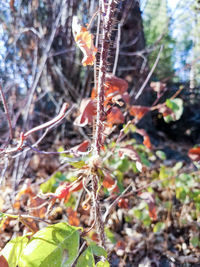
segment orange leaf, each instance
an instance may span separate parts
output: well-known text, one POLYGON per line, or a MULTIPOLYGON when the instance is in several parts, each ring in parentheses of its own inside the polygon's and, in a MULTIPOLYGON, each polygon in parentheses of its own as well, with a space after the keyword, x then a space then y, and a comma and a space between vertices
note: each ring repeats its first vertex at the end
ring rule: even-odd
POLYGON ((87 125, 88 124, 92 124, 94 116, 96 115, 96 106, 94 101, 88 98, 86 98, 81 101, 80 110, 80 115, 78 116, 74 122, 75 125, 83 127, 87 125))
POLYGON ((113 187, 115 184, 115 182, 107 172, 103 180, 103 183, 102 183, 104 187, 108 189, 113 188, 113 187))
POLYGON ((150 108, 149 107, 139 106, 133 106, 129 108, 129 111, 130 115, 134 116, 134 118, 135 116, 137 120, 140 120, 149 110, 150 112, 150 108))
POLYGON ((107 114, 107 119, 108 127, 112 127, 113 124, 120 124, 124 122, 124 116, 122 112, 119 108, 115 107, 112 107, 108 115, 107 114))
POLYGON ((136 129, 136 132, 141 135, 143 136, 143 143, 147 148, 151 149, 152 147, 152 145, 150 139, 148 135, 144 129, 136 129))
POLYGON ((93 65, 95 61, 95 56, 97 52, 97 48, 94 46, 93 41, 94 37, 87 29, 87 28, 81 26, 78 22, 78 21, 77 17, 73 17, 72 28, 75 40, 76 43, 83 53, 84 56, 82 60, 82 65, 85 66, 89 65, 93 65))
POLYGON ((194 147, 196 148, 191 148, 188 152, 188 156, 189 156, 191 160, 196 161, 200 161, 200 147, 194 147))
POLYGON ((110 73, 108 73, 106 74, 105 83, 105 105, 110 101, 111 101, 114 96, 119 95, 122 97, 123 94, 127 91, 128 87, 128 83, 123 79, 117 77, 110 73))
POLYGON ((79 220, 77 212, 75 211, 70 207, 68 208, 67 209, 68 221, 70 225, 75 226, 79 226, 80 224, 80 220, 79 220))

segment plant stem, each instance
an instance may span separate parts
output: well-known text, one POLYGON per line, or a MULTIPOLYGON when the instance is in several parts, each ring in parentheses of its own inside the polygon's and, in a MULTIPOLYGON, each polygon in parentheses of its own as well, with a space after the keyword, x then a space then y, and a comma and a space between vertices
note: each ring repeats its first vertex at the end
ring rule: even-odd
MULTIPOLYGON (((104 128, 103 124, 105 116, 104 105, 104 91, 106 72, 107 61, 110 44, 110 38, 111 34, 115 8, 117 3, 116 0, 111 0, 107 1, 105 0, 101 0, 102 32, 101 49, 100 53, 99 66, 97 88, 97 109, 96 126, 94 140, 94 156, 98 159, 100 156, 100 151, 103 144, 103 137, 102 139, 104 128)), ((101 212, 101 206, 98 197, 98 184, 99 180, 98 173, 98 166, 94 164, 93 168, 92 183, 92 187, 93 205, 95 217, 96 226, 100 241, 100 245, 105 248, 105 241, 104 224, 101 212)))
POLYGON ((104 7, 106 6, 105 11, 106 9, 106 14, 103 14, 102 25, 102 40, 100 56, 100 61, 98 77, 97 98, 97 116, 96 121, 95 142, 94 148, 96 156, 97 155, 99 155, 102 144, 103 122, 105 116, 104 105, 104 91, 105 81, 106 71, 107 61, 110 43, 110 38, 112 29, 112 25, 114 17, 114 12, 116 5, 116 1, 114 0, 109 0, 108 5, 105 0, 101 2, 104 2, 102 6, 104 7))

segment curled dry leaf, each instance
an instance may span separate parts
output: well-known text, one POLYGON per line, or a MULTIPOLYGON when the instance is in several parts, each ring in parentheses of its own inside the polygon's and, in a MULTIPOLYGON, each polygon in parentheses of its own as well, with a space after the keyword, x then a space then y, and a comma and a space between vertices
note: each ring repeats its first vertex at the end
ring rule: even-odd
POLYGON ((108 127, 112 127, 114 123, 115 124, 119 124, 123 123, 125 118, 124 117, 123 113, 122 112, 119 108, 116 107, 112 107, 110 110, 109 114, 107 116, 107 125, 108 127))
POLYGON ((152 147, 152 145, 150 139, 148 135, 144 129, 136 129, 136 132, 141 135, 143 136, 143 143, 147 148, 151 149, 152 147))
POLYGON ((68 209, 67 207, 67 212, 68 220, 69 224, 73 226, 79 226, 80 224, 80 220, 79 220, 77 212, 75 211, 70 207, 68 209))
POLYGON ((83 141, 81 144, 80 144, 70 149, 73 151, 76 152, 78 151, 79 152, 86 152, 91 142, 88 140, 83 141))
POLYGON ((150 111, 150 107, 141 106, 137 105, 139 106, 131 106, 129 109, 130 116, 131 115, 133 116, 136 117, 137 120, 140 120, 146 113, 150 111))
POLYGON ((196 148, 191 148, 188 152, 188 156, 189 156, 191 160, 196 161, 200 161, 200 147, 194 147, 196 148))
POLYGON ((74 36, 75 41, 83 53, 84 56, 82 60, 82 65, 85 66, 89 65, 93 65, 95 61, 95 56, 97 52, 97 48, 94 45, 93 41, 94 37, 87 29, 88 28, 83 27, 80 25, 76 16, 73 17, 72 25, 72 29, 74 36))
POLYGON ((108 189, 111 190, 115 187, 116 183, 111 177, 108 173, 105 173, 104 179, 103 180, 103 184, 102 182, 103 186, 104 187, 108 189))
MULTIPOLYGON (((112 74, 107 72, 105 80, 105 85, 104 90, 105 98, 104 105, 106 105, 110 102, 112 102, 112 99, 117 96, 118 96, 118 100, 120 98, 124 100, 126 103, 129 102, 129 96, 127 92, 126 92, 128 88, 128 84, 125 80, 115 76, 112 74)), ((97 97, 96 89, 94 87, 91 94, 91 98, 94 99, 97 97)))
POLYGON ((75 125, 83 127, 87 125, 87 124, 91 124, 93 123, 93 119, 96 114, 96 108, 95 101, 89 98, 86 98, 81 101, 80 110, 80 114, 76 119, 74 122, 75 125))

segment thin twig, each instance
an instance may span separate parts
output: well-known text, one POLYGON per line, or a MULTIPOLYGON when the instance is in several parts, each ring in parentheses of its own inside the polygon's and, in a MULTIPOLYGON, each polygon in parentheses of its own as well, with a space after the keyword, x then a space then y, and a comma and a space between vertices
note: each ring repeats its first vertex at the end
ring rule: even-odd
POLYGON ((161 53, 163 49, 163 44, 160 48, 160 49, 155 62, 152 68, 143 84, 139 90, 135 97, 135 100, 137 100, 142 93, 147 84, 151 77, 159 61, 161 54, 161 53))
POLYGON ((117 67, 119 55, 120 42, 121 36, 121 23, 119 23, 118 26, 118 30, 117 41, 116 46, 115 59, 113 69, 112 74, 115 75, 117 67))
POLYGON ((2 87, 1 82, 0 83, 0 92, 3 105, 4 109, 7 119, 9 127, 9 134, 11 141, 13 138, 13 134, 11 121, 9 113, 8 108, 5 97, 2 87))
POLYGON ((43 55, 41 59, 41 62, 39 66, 38 71, 31 87, 29 98, 25 109, 24 124, 25 127, 29 115, 29 111, 36 88, 39 81, 45 65, 49 54, 50 49, 54 39, 57 29, 59 25, 60 19, 62 15, 64 8, 64 7, 66 0, 63 0, 61 6, 59 13, 54 24, 52 28, 53 28, 51 34, 47 43, 45 47, 46 47, 43 55))

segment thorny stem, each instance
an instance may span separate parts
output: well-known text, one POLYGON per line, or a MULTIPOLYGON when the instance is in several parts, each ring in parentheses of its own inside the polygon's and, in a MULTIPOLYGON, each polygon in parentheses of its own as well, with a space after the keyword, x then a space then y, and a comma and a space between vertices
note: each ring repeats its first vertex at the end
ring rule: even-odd
POLYGON ((105 117, 104 106, 104 89, 106 70, 108 53, 110 44, 110 38, 114 16, 114 12, 116 5, 116 1, 114 0, 109 0, 109 1, 107 5, 105 0, 101 2, 104 2, 102 6, 106 6, 105 11, 106 9, 106 14, 102 14, 106 16, 104 18, 103 16, 102 25, 102 43, 100 55, 100 60, 98 78, 97 99, 97 112, 96 125, 95 140, 95 144, 94 146, 96 155, 99 155, 102 144, 103 121, 104 115, 105 117))
MULTIPOLYGON (((102 134, 104 129, 103 128, 103 123, 105 115, 104 106, 104 91, 107 61, 110 44, 110 39, 112 28, 113 21, 114 17, 114 13, 117 2, 116 0, 111 0, 107 1, 105 0, 101 0, 102 18, 102 34, 101 49, 100 53, 98 78, 97 87, 97 109, 96 126, 94 140, 94 156, 98 158, 100 155, 100 150, 103 144, 102 134)), ((101 212, 101 206, 98 197, 98 184, 99 180, 98 176, 97 169, 94 164, 94 170, 92 177, 92 185, 93 207, 95 216, 96 226, 100 241, 100 245, 105 248, 105 241, 104 224, 101 212)))

